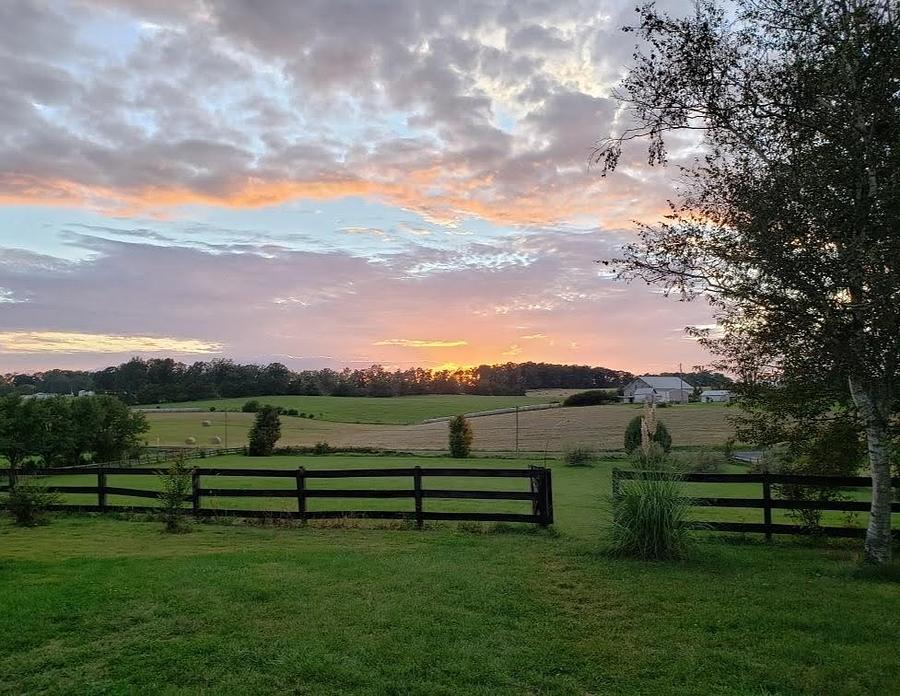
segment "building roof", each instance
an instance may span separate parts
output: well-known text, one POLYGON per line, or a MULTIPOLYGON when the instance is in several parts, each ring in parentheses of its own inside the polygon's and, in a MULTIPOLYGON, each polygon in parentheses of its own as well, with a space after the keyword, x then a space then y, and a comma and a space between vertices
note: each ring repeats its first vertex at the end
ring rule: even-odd
POLYGON ((731 390, 707 390, 702 392, 702 396, 727 396, 731 394, 731 390))
POLYGON ((693 386, 688 383, 679 377, 675 376, 660 376, 649 375, 645 376, 641 376, 637 378, 653 388, 659 390, 683 390, 693 391, 693 386))

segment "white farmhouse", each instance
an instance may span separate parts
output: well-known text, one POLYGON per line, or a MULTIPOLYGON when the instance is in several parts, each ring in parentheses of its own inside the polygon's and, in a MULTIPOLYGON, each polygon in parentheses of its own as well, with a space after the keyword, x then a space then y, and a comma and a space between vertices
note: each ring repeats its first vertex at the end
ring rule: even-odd
POLYGON ((679 377, 647 375, 636 378, 623 389, 624 401, 631 403, 642 403, 646 401, 652 401, 656 403, 687 403, 691 394, 693 393, 694 387, 679 377))
POLYGON ((706 390, 701 393, 700 397, 700 401, 704 403, 712 403, 716 402, 721 403, 725 403, 730 402, 732 394, 729 390, 706 390))

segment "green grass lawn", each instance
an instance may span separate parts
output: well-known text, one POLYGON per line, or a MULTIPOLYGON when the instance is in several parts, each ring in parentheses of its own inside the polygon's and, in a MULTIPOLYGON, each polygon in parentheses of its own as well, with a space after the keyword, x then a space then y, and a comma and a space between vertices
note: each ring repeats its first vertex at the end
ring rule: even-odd
MULTIPOLYGON (((338 529, 196 524, 189 535, 166 536, 158 523, 62 515, 43 528, 19 529, 0 522, 0 693, 433 694, 858 694, 899 692, 900 568, 876 577, 857 572, 859 542, 822 542, 782 537, 769 546, 757 538, 701 534, 695 559, 676 564, 615 560, 602 554, 609 522, 605 504, 612 461, 589 468, 554 467, 555 531, 482 527, 482 533, 454 525, 431 525, 421 532, 398 525, 365 524, 338 529)), ((440 458, 342 457, 267 458, 265 466, 320 468, 449 465, 440 458)), ((201 461, 206 466, 247 466, 246 458, 224 457, 201 461)), ((759 495, 737 487, 715 486, 716 495, 759 495)), ((260 479, 222 478, 216 485, 256 485, 260 479)), ((480 465, 526 465, 535 461, 471 460, 480 465)), ((227 504, 280 504, 287 501, 236 498, 227 504)), ((139 477, 121 477, 110 485, 137 485, 139 477)), ((478 485, 508 486, 514 482, 476 479, 478 485)), ((381 479, 364 483, 394 487, 398 480, 381 479)), ((473 480, 446 481, 447 487, 469 485, 473 480)), ((409 501, 352 501, 398 505, 409 501)))
MULTIPOLYGON (((178 408, 209 408, 239 410, 243 404, 252 399, 264 404, 293 408, 323 420, 339 422, 361 423, 410 424, 430 418, 449 416, 465 413, 545 403, 551 400, 544 397, 526 396, 429 395, 386 398, 315 396, 268 396, 219 399, 168 404, 163 406, 178 408)), ((145 408, 152 408, 156 405, 146 405, 145 408)))

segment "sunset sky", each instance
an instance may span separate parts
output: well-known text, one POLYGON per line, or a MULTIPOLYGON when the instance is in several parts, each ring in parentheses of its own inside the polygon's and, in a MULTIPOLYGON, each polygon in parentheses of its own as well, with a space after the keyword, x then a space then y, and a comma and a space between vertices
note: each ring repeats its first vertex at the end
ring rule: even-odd
MULTIPOLYGON (((627 151, 616 174, 604 179, 586 164, 594 142, 628 126, 628 118, 609 94, 629 64, 635 37, 619 30, 632 20, 634 0, 528 0, 439 2, 430 0, 196 0, 3 0, 0 14, 0 372, 102 367, 137 355, 284 363, 294 368, 373 364, 397 367, 535 360, 598 365, 638 372, 672 370, 710 361, 682 329, 712 322, 706 305, 681 303, 641 284, 624 285, 604 276, 595 259, 609 258, 634 234, 632 220, 657 220, 672 193, 675 167, 648 169, 643 145, 627 151)), ((673 161, 696 155, 697 142, 673 142, 673 161)))

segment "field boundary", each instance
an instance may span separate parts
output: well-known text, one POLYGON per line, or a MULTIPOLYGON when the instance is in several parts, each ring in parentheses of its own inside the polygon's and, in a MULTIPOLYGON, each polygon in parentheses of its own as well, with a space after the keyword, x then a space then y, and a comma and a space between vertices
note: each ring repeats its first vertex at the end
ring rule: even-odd
MULTIPOLYGON (((472 412, 461 414, 466 418, 474 418, 515 413, 520 413, 528 411, 539 411, 553 409, 562 407, 561 402, 554 402, 543 404, 534 404, 472 412)), ((420 424, 426 424, 447 422, 455 416, 442 416, 422 420, 420 424)))
MULTIPOLYGON (((836 537, 863 537, 866 532, 865 528, 824 526, 812 528, 796 525, 772 522, 772 509, 847 511, 869 512, 870 502, 838 500, 831 501, 773 498, 771 485, 797 485, 828 488, 871 488, 871 477, 847 476, 804 475, 761 473, 755 474, 689 473, 673 475, 666 472, 631 470, 612 468, 612 495, 614 500, 620 499, 622 494, 622 482, 632 480, 676 480, 689 483, 757 483, 761 485, 761 498, 701 497, 688 497, 692 507, 740 508, 761 509, 763 513, 763 521, 759 523, 716 521, 699 521, 690 523, 692 528, 712 531, 762 533, 770 541, 773 534, 785 534, 802 535, 817 534, 836 537)), ((891 507, 892 513, 900 513, 900 503, 894 502, 891 507)), ((893 488, 900 488, 900 477, 891 479, 893 488)), ((894 537, 900 538, 900 530, 893 530, 894 537)))
MULTIPOLYGON (((414 521, 420 529, 426 521, 517 522, 537 524, 544 527, 553 524, 552 482, 550 469, 544 467, 502 468, 416 467, 402 468, 326 469, 308 470, 303 467, 292 469, 234 468, 207 467, 190 469, 191 493, 182 501, 191 505, 184 511, 199 517, 287 518, 301 520, 356 518, 406 520, 414 521), (423 510, 425 499, 510 500, 532 502, 531 514, 499 512, 444 512, 423 510), (426 479, 447 477, 480 478, 528 478, 529 491, 469 490, 424 487, 426 479), (415 507, 412 511, 353 510, 307 510, 307 501, 315 498, 338 499, 410 499, 415 507), (297 510, 291 511, 203 508, 202 499, 223 497, 296 498, 297 510), (408 477, 412 479, 412 488, 375 489, 308 488, 306 482, 312 479, 380 478, 408 477), (294 479, 295 487, 269 489, 208 487, 203 485, 203 477, 253 477, 294 479)), ((160 475, 163 471, 128 467, 81 467, 63 470, 52 468, 33 469, 23 473, 10 468, 4 471, 8 481, 0 490, 13 488, 20 477, 83 474, 96 474, 95 483, 85 486, 48 486, 48 491, 59 493, 97 495, 97 504, 56 504, 48 507, 52 510, 90 512, 161 512, 161 507, 143 505, 129 506, 107 504, 108 496, 113 495, 158 500, 160 491, 112 486, 108 486, 107 477, 111 475, 160 475)))

